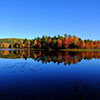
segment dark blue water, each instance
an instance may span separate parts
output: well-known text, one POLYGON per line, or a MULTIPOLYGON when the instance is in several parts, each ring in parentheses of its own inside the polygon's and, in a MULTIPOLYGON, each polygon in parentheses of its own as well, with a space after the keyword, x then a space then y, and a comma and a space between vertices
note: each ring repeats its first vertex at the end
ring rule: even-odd
MULTIPOLYGON (((79 53, 74 55, 75 56, 69 55, 67 55, 66 60, 71 56, 70 62, 69 60, 65 66, 65 60, 63 61, 65 53, 63 51, 62 54, 64 55, 60 56, 61 63, 59 65, 58 62, 60 61, 55 58, 59 56, 57 56, 52 54, 52 56, 54 60, 50 60, 48 61, 46 57, 51 57, 47 55, 46 51, 45 52, 46 54, 42 56, 43 52, 39 57, 39 54, 37 58, 34 56, 27 57, 27 59, 25 60, 26 57, 22 57, 22 54, 20 53, 14 54, 14 53, 10 51, 9 54, 7 51, 3 56, 1 51, 0 66, 0 100, 76 100, 99 100, 100 96, 100 59, 97 57, 96 59, 97 53, 94 52, 95 57, 93 56, 89 61, 90 57, 88 58, 87 59, 85 54, 85 58, 81 58, 79 53), (77 60, 78 58, 78 61, 75 61, 77 60), (19 57, 20 54, 20 59, 19 57), (45 58, 45 62, 44 60, 45 58), (73 63, 74 61, 74 65, 73 63)), ((32 54, 34 53, 30 51, 32 54)), ((92 53, 88 53, 91 54, 92 56, 92 53)))

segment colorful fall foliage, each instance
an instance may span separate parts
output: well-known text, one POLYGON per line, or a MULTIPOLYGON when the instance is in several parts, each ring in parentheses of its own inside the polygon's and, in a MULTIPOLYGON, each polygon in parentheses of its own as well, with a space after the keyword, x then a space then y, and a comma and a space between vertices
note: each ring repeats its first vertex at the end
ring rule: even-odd
POLYGON ((86 40, 83 40, 75 36, 70 36, 72 35, 66 36, 68 35, 62 36, 59 35, 57 36, 52 37, 48 36, 42 36, 42 38, 38 37, 34 39, 30 40, 26 39, 0 39, 0 48, 18 48, 16 49, 21 48, 28 48, 43 49, 71 49, 75 48, 82 49, 100 49, 100 43, 99 39, 98 41, 88 40, 90 39, 86 40))

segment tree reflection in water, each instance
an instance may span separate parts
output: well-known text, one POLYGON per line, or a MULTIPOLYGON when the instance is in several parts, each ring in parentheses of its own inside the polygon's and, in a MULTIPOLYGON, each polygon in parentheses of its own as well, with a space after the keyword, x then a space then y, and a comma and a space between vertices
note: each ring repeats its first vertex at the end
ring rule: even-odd
POLYGON ((63 65, 69 64, 67 65, 74 64, 75 64, 81 61, 82 59, 89 60, 93 58, 100 59, 100 52, 96 51, 98 52, 91 52, 93 51, 87 52, 75 52, 59 51, 46 51, 40 50, 42 51, 27 50, 13 50, 9 51, 7 50, 3 50, 1 51, 0 52, 0 58, 6 58, 11 59, 24 58, 26 60, 29 58, 31 58, 38 62, 41 61, 43 62, 41 63, 48 63, 53 62, 58 64, 63 63, 65 64, 63 65))
MULTIPOLYGON (((2 83, 1 85, 4 86, 0 88, 0 100, 99 100, 100 98, 100 84, 96 85, 92 87, 92 81, 96 81, 94 79, 90 79, 92 80, 91 83, 87 84, 84 80, 87 76, 83 76, 85 75, 83 73, 80 77, 81 81, 75 77, 74 79, 70 76, 74 76, 78 71, 75 72, 75 74, 71 73, 67 71, 68 72, 63 73, 64 71, 61 70, 57 72, 55 68, 55 73, 54 75, 53 71, 48 72, 42 70, 40 74, 39 69, 41 67, 37 67, 37 63, 34 63, 36 67, 33 67, 33 61, 34 60, 31 60, 32 62, 24 61, 28 59, 28 58, 32 58, 33 59, 38 62, 47 63, 53 62, 58 64, 63 63, 66 65, 75 64, 81 61, 83 60, 81 59, 88 60, 89 60, 93 58, 98 59, 100 59, 100 52, 77 52, 57 51, 46 51, 40 50, 42 51, 26 50, 3 50, 1 51, 0 52, 0 58, 14 59, 18 59, 22 58, 26 59, 22 62, 19 60, 13 63, 7 62, 7 66, 8 66, 10 72, 12 72, 9 74, 6 72, 8 71, 1 68, 1 70, 5 72, 0 74, 4 76, 3 77, 1 76, 0 80, 2 83), (9 84, 8 80, 10 80, 12 84, 10 87, 9 84), (23 73, 17 73, 15 72, 20 71, 25 72, 23 73), (27 67, 28 71, 27 73, 25 67, 28 66, 30 67, 27 67), (3 81, 5 75, 8 79, 4 79, 3 81), (15 79, 13 78, 10 77, 15 77, 15 79), (30 73, 30 71, 32 72, 34 73, 30 73), (11 74, 11 73, 14 73, 16 74, 11 74), (44 82, 44 83, 41 82, 45 81, 44 82), (3 84, 5 83, 6 81, 6 84, 3 84), (12 83, 13 81, 14 83, 14 84, 12 83), (81 78, 83 77, 84 79, 81 78), (4 87, 7 86, 6 88, 4 87), (15 82, 16 80, 16 84, 15 82)), ((99 81, 99 75, 98 73, 98 78, 94 73, 94 77, 98 79, 96 83, 100 82, 99 81)), ((83 68, 82 70, 79 72, 82 72, 83 68)), ((5 62, 7 61, 5 60, 4 60, 5 62)), ((78 77, 80 75, 79 73, 78 77)), ((5 67, 4 65, 3 68, 5 67)))

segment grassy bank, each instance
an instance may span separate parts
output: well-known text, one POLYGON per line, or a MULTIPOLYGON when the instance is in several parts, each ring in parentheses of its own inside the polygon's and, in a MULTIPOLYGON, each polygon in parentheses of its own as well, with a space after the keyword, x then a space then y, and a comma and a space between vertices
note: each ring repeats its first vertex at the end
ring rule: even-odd
POLYGON ((59 49, 59 51, 100 51, 100 49, 59 49))

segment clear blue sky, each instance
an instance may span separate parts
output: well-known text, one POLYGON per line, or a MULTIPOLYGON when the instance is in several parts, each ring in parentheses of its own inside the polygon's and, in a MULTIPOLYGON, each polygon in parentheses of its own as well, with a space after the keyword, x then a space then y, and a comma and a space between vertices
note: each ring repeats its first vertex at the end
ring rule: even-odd
POLYGON ((43 35, 48 35, 52 36, 60 34, 61 35, 68 34, 75 35, 83 39, 87 39, 100 40, 100 0, 0 0, 0 38, 33 38, 39 36, 41 37, 43 35))

